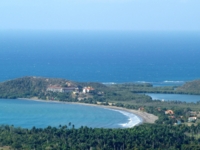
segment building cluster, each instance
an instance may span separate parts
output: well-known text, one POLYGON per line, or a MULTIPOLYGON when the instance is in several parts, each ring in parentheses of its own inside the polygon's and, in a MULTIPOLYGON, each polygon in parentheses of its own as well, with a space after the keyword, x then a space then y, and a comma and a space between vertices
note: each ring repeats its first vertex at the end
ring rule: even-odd
POLYGON ((145 110, 144 107, 139 107, 138 110, 140 111, 144 111, 145 110))
POLYGON ((84 93, 88 93, 92 91, 93 91, 95 90, 91 87, 84 87, 82 92, 84 93))
MULTIPOLYGON (((67 92, 73 92, 75 94, 81 93, 80 91, 79 93, 79 88, 74 86, 70 86, 64 87, 57 85, 50 85, 47 89, 47 91, 56 92, 64 93, 67 92)), ((84 94, 89 93, 92 91, 94 91, 94 88, 90 87, 85 87, 82 89, 82 93, 84 94)))
POLYGON ((192 122, 197 120, 197 117, 189 117, 188 120, 188 122, 192 122))
POLYGON ((63 87, 55 85, 51 85, 53 86, 49 86, 47 89, 47 91, 56 92, 64 93, 69 92, 77 91, 80 90, 76 87, 72 86, 67 87, 63 87))
MULTIPOLYGON (((200 113, 199 113, 195 111, 192 111, 188 112, 189 117, 187 117, 188 122, 194 122, 198 119, 196 118, 200 118, 200 113)), ((170 115, 169 118, 175 119, 177 118, 173 115, 176 114, 171 110, 166 110, 165 113, 166 115, 170 115)), ((177 121, 179 125, 181 122, 178 118, 177 121)), ((183 118, 183 116, 180 116, 180 118, 183 118)))
POLYGON ((173 115, 175 113, 171 110, 166 110, 165 113, 167 115, 173 115))

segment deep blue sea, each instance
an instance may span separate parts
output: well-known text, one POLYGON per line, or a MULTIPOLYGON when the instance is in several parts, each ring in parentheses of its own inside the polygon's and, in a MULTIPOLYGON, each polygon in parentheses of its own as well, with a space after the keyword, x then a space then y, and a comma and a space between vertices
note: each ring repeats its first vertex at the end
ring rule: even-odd
POLYGON ((106 83, 111 82, 123 83, 124 82, 152 82, 155 84, 182 84, 182 81, 194 80, 200 78, 200 63, 199 59, 200 53, 200 33, 190 32, 118 32, 109 32, 101 31, 103 32, 70 31, 48 31, 21 31, 6 32, 0 31, 0 81, 3 81, 24 76, 39 76, 63 78, 79 81, 94 81, 106 83))
MULTIPOLYGON (((142 82, 148 82, 152 83, 156 86, 175 85, 180 85, 187 81, 200 78, 200 33, 190 32, 141 32, 87 31, 0 31, 0 81, 3 81, 25 76, 40 76, 56 78, 63 78, 76 81, 91 81, 107 83, 142 82)), ((13 124, 14 121, 16 126, 29 127, 33 125, 37 127, 43 127, 49 125, 56 125, 72 122, 77 126, 85 125, 84 120, 85 116, 90 116, 89 113, 77 120, 81 116, 70 116, 71 118, 65 118, 69 112, 70 108, 64 108, 70 106, 59 104, 46 104, 46 109, 40 109, 45 107, 41 102, 14 101, 0 100, 0 124, 5 123, 13 124), (56 113, 62 110, 60 116, 56 113), (21 120, 20 116, 26 118, 25 120, 21 120), (47 121, 46 125, 42 121, 47 121), (4 114, 11 115, 6 117, 4 114), (16 113, 12 111, 16 109, 16 113), (35 111, 38 114, 35 116, 35 111), (59 116, 53 116, 57 114, 59 116)), ((118 112, 107 110, 107 112, 112 114, 104 123, 101 119, 97 124, 94 120, 98 120, 99 116, 93 116, 93 122, 89 119, 87 119, 92 127, 118 127, 129 122, 131 117, 118 112), (120 117, 112 118, 113 115, 120 117), (115 122, 108 122, 111 120, 115 122)), ((98 112, 93 114, 104 114, 105 109, 99 108, 98 112)), ((93 113, 94 109, 90 107, 88 110, 93 113)), ((75 106, 85 109, 86 106, 75 106)))

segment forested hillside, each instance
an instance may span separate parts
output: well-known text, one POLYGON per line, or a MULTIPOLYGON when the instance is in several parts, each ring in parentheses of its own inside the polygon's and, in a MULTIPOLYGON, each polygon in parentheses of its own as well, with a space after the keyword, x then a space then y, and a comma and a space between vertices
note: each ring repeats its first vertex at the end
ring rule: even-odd
POLYGON ((200 80, 193 80, 195 81, 191 81, 186 83, 182 86, 177 88, 176 91, 180 93, 195 94, 200 94, 200 80))
MULTIPOLYGON (((90 102, 92 97, 93 101, 100 101, 104 102, 110 100, 108 101, 116 100, 116 101, 120 100, 124 100, 126 101, 139 99, 141 100, 146 99, 150 99, 148 98, 150 97, 141 95, 135 94, 129 89, 123 88, 126 87, 122 84, 121 86, 107 86, 103 84, 95 82, 76 82, 64 79, 45 78, 43 77, 24 77, 20 78, 0 83, 0 98, 15 98, 28 98, 37 97, 46 100, 48 96, 49 97, 57 98, 57 100, 68 101, 77 101, 77 96, 72 97, 69 93, 61 93, 57 92, 51 93, 53 92, 47 92, 47 87, 51 85, 56 85, 65 87, 66 86, 66 82, 70 82, 70 84, 74 86, 79 88, 80 95, 83 87, 91 87, 95 89, 92 93, 85 95, 86 99, 90 98, 90 102)), ((139 86, 143 86, 141 85, 136 85, 139 86)))
POLYGON ((32 97, 40 95, 45 92, 48 85, 53 84, 62 84, 66 82, 66 80, 60 79, 56 79, 37 77, 25 77, 21 78, 18 78, 13 80, 2 82, 4 83, 0 83, 0 97, 3 98, 23 98, 32 97))

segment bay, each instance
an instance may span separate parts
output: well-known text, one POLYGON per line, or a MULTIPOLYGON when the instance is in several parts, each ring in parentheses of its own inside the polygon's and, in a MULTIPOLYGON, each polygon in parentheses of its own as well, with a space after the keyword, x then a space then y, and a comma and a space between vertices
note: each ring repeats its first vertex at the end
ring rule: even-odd
POLYGON ((71 123, 70 129, 74 124, 76 129, 80 127, 85 126, 99 128, 124 128, 131 127, 141 122, 141 121, 136 115, 126 112, 92 106, 81 105, 77 104, 63 103, 36 101, 29 100, 9 99, 0 99, 0 125, 4 124, 13 125, 16 127, 31 128, 34 126, 38 128, 44 128, 48 126, 58 127, 60 125, 65 125, 69 126, 70 121, 71 123))

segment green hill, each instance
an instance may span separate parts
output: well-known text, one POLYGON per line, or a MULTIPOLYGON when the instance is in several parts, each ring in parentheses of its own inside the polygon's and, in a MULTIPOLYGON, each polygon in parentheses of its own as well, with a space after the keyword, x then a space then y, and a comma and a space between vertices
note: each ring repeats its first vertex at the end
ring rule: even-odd
MULTIPOLYGON (((59 79, 40 77, 21 77, 23 78, 19 78, 7 81, 0 83, 0 98, 12 99, 19 98, 31 98, 36 97, 40 99, 60 100, 65 101, 77 101, 79 99, 83 100, 87 100, 85 102, 94 103, 97 101, 105 102, 108 101, 122 101, 143 100, 150 100, 150 98, 151 97, 138 94, 136 94, 131 91, 132 87, 127 87, 126 84, 119 85, 113 86, 107 86, 103 84, 95 82, 77 82, 64 79, 59 79), (68 87, 69 82, 71 87, 78 87, 79 92, 75 95, 71 94, 73 92, 57 92, 47 91, 48 87, 54 86, 66 88, 68 87), (88 93, 84 94, 82 91, 83 87, 91 87, 95 90, 90 93, 88 93)), ((143 85, 133 85, 133 87, 142 86, 143 88, 143 85)))
MULTIPOLYGON (((19 78, 7 81, 0 83, 0 98, 26 98, 37 97, 42 98, 45 94, 46 96, 48 86, 55 85, 63 87, 67 87, 66 83, 70 83, 71 86, 75 87, 79 87, 80 91, 83 87, 87 86, 91 86, 96 89, 101 90, 105 89, 108 87, 100 83, 88 82, 74 82, 69 80, 63 79, 50 78, 40 77, 21 77, 23 78, 19 78)), ((66 95, 70 95, 68 94, 66 93, 66 95)))
POLYGON ((66 80, 60 79, 54 79, 38 77, 22 77, 24 78, 19 78, 12 80, 7 81, 0 83, 0 97, 3 98, 17 98, 28 97, 32 97, 37 96, 45 92, 48 85, 55 84, 62 84, 66 82, 66 80))
POLYGON ((191 81, 186 83, 182 86, 177 88, 176 91, 176 92, 180 93, 191 94, 200 94, 200 80, 193 80, 195 81, 191 81))

